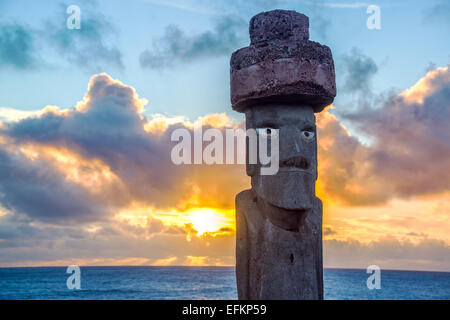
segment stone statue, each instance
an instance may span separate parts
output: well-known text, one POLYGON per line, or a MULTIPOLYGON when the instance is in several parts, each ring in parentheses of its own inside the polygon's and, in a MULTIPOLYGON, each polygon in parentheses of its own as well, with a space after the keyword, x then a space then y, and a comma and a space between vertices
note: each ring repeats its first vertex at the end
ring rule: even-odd
POLYGON ((274 175, 260 175, 260 164, 247 164, 247 173, 251 178, 252 189, 241 192, 236 198, 236 222, 237 226, 236 261, 237 286, 239 299, 323 299, 322 230, 322 203, 315 195, 315 182, 317 178, 317 138, 314 114, 321 111, 334 100, 336 93, 334 65, 330 48, 309 40, 309 18, 294 11, 276 10, 256 15, 250 22, 251 45, 233 53, 231 60, 231 101, 234 110, 245 113, 247 129, 279 129, 279 172, 274 175))

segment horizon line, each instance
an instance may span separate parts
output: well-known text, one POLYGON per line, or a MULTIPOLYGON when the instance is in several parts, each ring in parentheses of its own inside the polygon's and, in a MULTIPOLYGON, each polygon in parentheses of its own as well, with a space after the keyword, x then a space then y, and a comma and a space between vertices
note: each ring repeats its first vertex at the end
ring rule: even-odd
MULTIPOLYGON (((129 268, 137 267, 154 268, 235 268, 235 265, 225 265, 221 266, 209 265, 200 266, 178 265, 79 265, 80 268, 118 268, 122 267, 129 268)), ((70 264, 68 265, 40 266, 0 266, 0 270, 3 269, 26 269, 49 268, 67 268, 70 264)), ((450 273, 450 270, 442 271, 444 270, 438 270, 398 269, 385 269, 381 268, 381 271, 393 271, 416 272, 422 272, 445 273, 450 273)), ((324 267, 323 270, 366 270, 366 268, 346 267, 324 267)))

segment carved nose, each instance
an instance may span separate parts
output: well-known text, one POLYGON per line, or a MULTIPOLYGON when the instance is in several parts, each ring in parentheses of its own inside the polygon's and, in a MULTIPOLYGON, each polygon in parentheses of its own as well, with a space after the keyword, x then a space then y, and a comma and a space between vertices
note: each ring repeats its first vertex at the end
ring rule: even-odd
POLYGON ((301 156, 294 156, 281 161, 281 166, 284 167, 295 167, 306 170, 309 168, 309 162, 305 157, 301 156))

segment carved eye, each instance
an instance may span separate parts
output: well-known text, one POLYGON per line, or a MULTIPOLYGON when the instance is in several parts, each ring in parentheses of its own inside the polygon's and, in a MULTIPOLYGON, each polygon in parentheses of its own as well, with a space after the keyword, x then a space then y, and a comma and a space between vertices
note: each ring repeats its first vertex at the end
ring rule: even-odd
POLYGON ((309 142, 309 141, 313 141, 315 137, 315 135, 314 131, 310 130, 310 129, 306 130, 302 130, 301 135, 303 139, 309 142))
POLYGON ((256 129, 258 134, 259 135, 267 137, 274 137, 278 134, 278 130, 273 128, 267 127, 263 128, 258 128, 256 129))

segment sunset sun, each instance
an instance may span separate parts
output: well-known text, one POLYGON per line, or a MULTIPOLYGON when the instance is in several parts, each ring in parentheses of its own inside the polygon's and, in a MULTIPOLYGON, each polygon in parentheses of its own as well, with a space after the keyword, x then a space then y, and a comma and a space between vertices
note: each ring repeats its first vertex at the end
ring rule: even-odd
POLYGON ((198 232, 197 235, 200 236, 208 232, 215 232, 219 230, 224 227, 226 227, 231 224, 232 220, 226 217, 225 214, 219 212, 212 209, 201 209, 193 211, 191 214, 190 212, 189 218, 195 230, 198 232))

